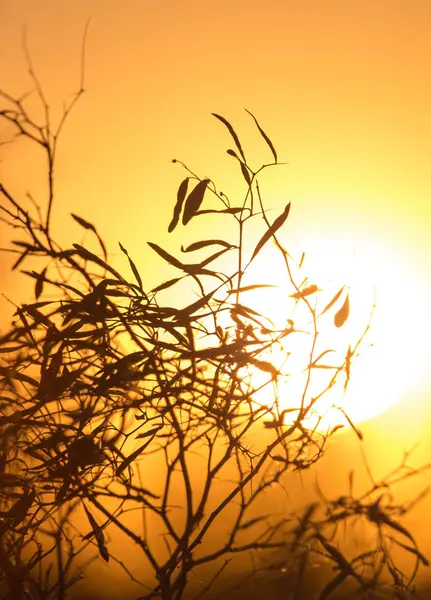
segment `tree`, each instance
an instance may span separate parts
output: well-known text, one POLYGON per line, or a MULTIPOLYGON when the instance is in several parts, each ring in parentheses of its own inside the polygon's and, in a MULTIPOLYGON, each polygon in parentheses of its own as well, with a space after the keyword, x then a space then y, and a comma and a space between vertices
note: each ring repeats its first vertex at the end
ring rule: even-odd
MULTIPOLYGON (((1 92, 4 105, 0 117, 15 129, 17 136, 40 146, 47 158, 48 197, 46 207, 27 207, 2 180, 0 186, 2 218, 20 234, 9 250, 18 256, 13 267, 34 280, 35 302, 17 306, 14 321, 0 340, 1 406, 0 563, 3 598, 66 598, 69 589, 82 575, 78 559, 91 547, 103 561, 116 561, 143 590, 139 597, 181 600, 198 580, 201 594, 211 596, 223 574, 240 554, 264 556, 266 578, 271 572, 288 573, 292 598, 304 598, 304 576, 310 565, 324 559, 334 567, 319 591, 321 600, 340 590, 360 590, 365 598, 413 598, 416 569, 427 561, 397 517, 409 509, 384 493, 393 483, 411 474, 404 464, 384 481, 374 483, 364 494, 354 494, 352 477, 347 495, 305 506, 303 513, 279 515, 262 512, 258 505, 269 489, 318 462, 338 426, 324 430, 315 406, 335 385, 348 386, 350 370, 369 325, 359 339, 338 353, 322 346, 318 336, 321 320, 332 319, 335 331, 349 319, 349 296, 344 288, 335 291, 322 306, 318 285, 303 278, 299 284, 300 271, 278 237, 289 216, 290 202, 274 220, 266 210, 259 185, 261 171, 280 165, 275 147, 253 114, 249 113, 272 160, 255 170, 249 163, 236 131, 224 117, 213 114, 228 131, 234 147, 227 150, 244 182, 244 198, 234 202, 209 179, 200 176, 178 161, 187 174, 180 184, 168 232, 206 215, 236 221, 237 239, 199 239, 182 248, 183 255, 201 258, 181 259, 150 241, 156 259, 170 263, 176 275, 149 291, 128 249, 120 244, 131 271, 123 275, 109 263, 107 248, 95 225, 72 213, 79 226, 93 235, 97 247, 91 250, 78 242, 65 249, 52 233, 56 150, 62 128, 84 89, 84 81, 56 128, 51 122, 48 103, 29 59, 29 71, 46 118, 39 124, 26 110, 26 100, 1 92), (253 308, 252 296, 267 285, 246 279, 257 257, 270 245, 280 258, 291 293, 282 328, 253 308), (376 530, 376 546, 349 557, 333 536, 340 525, 360 518, 376 530), (299 335, 308 339, 301 394, 288 405, 280 396, 280 380, 289 376, 288 344, 294 350, 299 335), (109 540, 113 529, 123 533, 142 555, 144 578, 131 572, 109 540), (166 303, 165 289, 191 289, 197 298, 177 308, 166 303), (394 543, 414 559, 412 574, 404 574, 392 556, 394 543), (163 473, 161 479, 153 482, 144 477, 150 463, 163 473), (248 224, 259 219, 263 230, 254 241, 248 224), (318 372, 328 374, 317 393, 313 384, 318 372), (217 267, 229 255, 234 267, 228 272, 217 267), (75 515, 83 513, 86 523, 76 532, 75 515), (306 316, 300 328, 293 312, 298 309, 306 316), (140 525, 130 521, 129 512, 140 514, 140 525), (282 354, 281 364, 272 357, 282 354)), ((363 435, 344 413, 359 438, 363 435)), ((251 562, 251 575, 258 575, 256 566, 251 562)))

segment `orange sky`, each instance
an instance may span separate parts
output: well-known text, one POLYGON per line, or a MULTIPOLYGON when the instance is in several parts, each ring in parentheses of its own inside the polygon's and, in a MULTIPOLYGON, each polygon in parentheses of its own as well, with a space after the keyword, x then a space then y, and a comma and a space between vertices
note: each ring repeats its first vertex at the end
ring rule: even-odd
MULTIPOLYGON (((30 90, 21 42, 24 25, 33 62, 57 118, 63 103, 78 86, 82 35, 86 21, 91 17, 86 60, 86 92, 63 134, 57 169, 57 203, 53 214, 60 233, 74 241, 81 232, 66 217, 71 210, 98 224, 119 261, 117 239, 124 243, 146 276, 149 288, 171 274, 162 261, 155 261, 145 242, 150 239, 175 251, 183 240, 181 232, 166 236, 177 187, 185 174, 169 160, 176 156, 201 175, 213 178, 222 190, 234 194, 241 186, 234 161, 224 153, 231 143, 225 128, 209 114, 216 111, 232 121, 249 153, 258 160, 268 160, 267 152, 243 107, 252 111, 275 143, 281 160, 290 162, 265 178, 263 191, 268 204, 278 212, 290 199, 293 205, 285 242, 291 247, 320 254, 327 248, 333 254, 357 251, 369 266, 379 261, 380 303, 386 333, 390 331, 388 319, 402 321, 407 337, 400 345, 422 344, 420 361, 431 351, 426 339, 431 323, 427 308, 431 297, 431 204, 428 197, 431 180, 431 82, 430 5, 429 1, 274 1, 261 2, 143 1, 79 0, 75 2, 0 0, 0 68, 2 88, 17 94, 30 90)), ((43 204, 40 155, 24 143, 1 147, 0 173, 18 193, 31 189, 43 204)), ((20 278, 6 274, 10 258, 6 255, 5 291, 18 289, 20 278)), ((0 226, 2 240, 10 235, 0 226)), ((6 137, 11 133, 2 126, 0 133, 6 137)))
MULTIPOLYGON (((170 273, 150 252, 145 241, 152 240, 175 252, 183 240, 179 231, 167 238, 167 227, 183 172, 169 161, 176 156, 203 176, 212 177, 225 193, 238 191, 240 182, 225 150, 232 145, 225 129, 209 113, 220 113, 232 122, 252 157, 269 159, 244 107, 252 111, 275 144, 281 160, 290 162, 264 179, 264 195, 277 215, 289 200, 293 205, 285 240, 287 245, 320 254, 330 248, 329 256, 356 249, 370 269, 381 284, 379 315, 376 326, 388 343, 378 358, 393 353, 381 372, 388 381, 408 363, 407 381, 414 390, 419 378, 428 382, 431 359, 431 276, 431 43, 431 3, 427 0, 265 0, 181 0, 75 0, 66 3, 55 0, 0 0, 0 87, 17 95, 30 89, 21 43, 22 31, 26 25, 28 48, 55 115, 78 86, 82 35, 86 21, 91 17, 86 56, 86 92, 64 132, 57 169, 57 200, 53 218, 59 234, 74 242, 80 230, 64 217, 72 211, 98 224, 120 265, 119 239, 137 261, 150 288, 170 273)), ((26 144, 0 147, 0 175, 19 193, 31 188, 43 205, 40 158, 26 144)), ((19 275, 8 275, 9 256, 2 257, 3 292, 19 303, 19 275)), ((10 235, 0 223, 2 247, 10 235)), ((429 391, 421 384, 421 399, 430 399, 429 391)), ((8 312, 9 304, 0 298, 0 309, 8 312)), ((0 139, 11 133, 0 124, 0 139)))

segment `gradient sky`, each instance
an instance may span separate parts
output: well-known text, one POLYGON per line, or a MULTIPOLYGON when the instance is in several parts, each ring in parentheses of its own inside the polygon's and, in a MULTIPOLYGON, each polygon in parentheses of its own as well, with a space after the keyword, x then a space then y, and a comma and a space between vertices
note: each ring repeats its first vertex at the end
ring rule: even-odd
MULTIPOLYGON (((274 142, 281 160, 290 162, 264 178, 264 194, 276 215, 291 200, 293 206, 285 239, 287 246, 332 257, 355 250, 363 259, 358 268, 371 271, 369 281, 361 275, 359 285, 371 285, 377 279, 381 286, 376 326, 387 342, 376 360, 386 361, 381 372, 387 382, 403 371, 402 396, 411 402, 408 391, 419 389, 422 399, 418 409, 425 411, 424 399, 429 401, 431 270, 431 42, 431 3, 427 0, 267 0, 261 3, 254 0, 102 0, 0 0, 0 87, 17 95, 31 89, 21 43, 25 25, 28 49, 55 116, 60 116, 62 104, 78 88, 82 37, 86 21, 91 17, 86 52, 86 92, 64 131, 57 169, 57 203, 54 209, 54 224, 62 237, 72 243, 81 232, 67 216, 72 211, 97 224, 120 265, 119 239, 138 263, 150 288, 171 272, 150 254, 145 241, 154 241, 175 252, 183 240, 177 231, 168 239, 166 233, 182 171, 170 162, 175 156, 195 171, 216 181, 220 189, 232 195, 241 188, 232 159, 224 153, 231 143, 226 130, 209 113, 216 112, 231 120, 251 156, 268 162, 269 156, 244 108, 251 110, 274 142)), ((43 204, 40 156, 24 143, 0 147, 0 174, 18 194, 30 188, 43 204)), ((19 275, 8 275, 9 255, 0 262, 4 293, 19 303, 19 275)), ((2 247, 11 236, 0 224, 2 247)), ((0 124, 1 140, 11 133, 0 124)), ((10 306, 1 298, 1 309, 7 312, 10 306)))
MULTIPOLYGON (((176 252, 183 239, 181 232, 166 236, 177 187, 185 173, 169 161, 176 156, 203 176, 209 176, 231 197, 242 188, 235 162, 224 153, 231 143, 227 130, 209 114, 214 111, 231 120, 256 164, 270 159, 244 107, 255 114, 288 165, 274 170, 263 180, 264 196, 276 215, 289 200, 293 202, 286 238, 289 247, 320 255, 328 251, 328 263, 341 253, 358 253, 364 261, 358 270, 370 270, 369 282, 361 275, 360 285, 371 285, 377 277, 380 283, 380 308, 386 337, 397 326, 401 349, 420 344, 421 362, 431 350, 426 338, 431 329, 428 307, 431 296, 431 203, 428 196, 431 184, 431 45, 429 41, 431 6, 428 1, 363 0, 232 2, 127 0, 121 4, 111 1, 0 0, 0 74, 2 87, 18 95, 31 89, 21 42, 25 26, 28 49, 51 106, 54 121, 79 85, 80 57, 84 26, 91 17, 86 54, 86 92, 64 131, 57 164, 57 200, 53 221, 69 243, 82 233, 67 216, 72 211, 98 224, 118 261, 117 241, 124 243, 144 273, 150 287, 171 274, 166 264, 154 259, 145 242, 150 239, 176 252)), ((42 157, 25 143, 1 147, 0 172, 18 194, 30 189, 43 204, 42 157)), ((2 270, 6 289, 20 289, 19 274, 11 278, 6 270, 12 259, 7 255, 2 270)), ((2 126, 0 135, 7 138, 10 132, 2 126)), ((5 240, 10 236, 2 226, 0 233, 5 240)))

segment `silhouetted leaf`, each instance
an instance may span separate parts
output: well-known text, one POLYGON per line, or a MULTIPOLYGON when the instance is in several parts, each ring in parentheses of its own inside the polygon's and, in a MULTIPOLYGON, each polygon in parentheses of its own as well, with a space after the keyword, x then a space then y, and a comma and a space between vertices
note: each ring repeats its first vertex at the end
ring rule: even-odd
POLYGON ((130 455, 120 464, 116 470, 116 475, 118 476, 137 458, 148 446, 151 442, 152 438, 146 442, 136 450, 130 455))
POLYGON ((171 233, 176 227, 179 221, 179 219, 188 187, 189 178, 187 177, 180 185, 177 194, 177 200, 174 209, 173 217, 170 223, 168 228, 168 232, 171 233))
POLYGON ((285 222, 289 214, 291 204, 289 203, 286 207, 282 214, 278 217, 277 217, 273 223, 267 230, 262 237, 258 243, 253 253, 251 260, 253 260, 261 249, 265 244, 285 222))
POLYGON ((92 261, 100 266, 105 269, 112 271, 112 270, 107 263, 95 254, 91 252, 79 244, 75 243, 73 245, 77 252, 83 259, 92 261))
POLYGON ((166 261, 177 268, 182 269, 183 269, 184 265, 178 260, 156 244, 151 242, 147 242, 150 247, 156 252, 166 261))
POLYGON ((223 117, 215 113, 212 113, 212 115, 222 122, 227 128, 229 131, 242 158, 245 163, 246 161, 245 156, 243 151, 238 137, 233 128, 227 120, 223 117))
POLYGON ((245 210, 250 210, 246 208, 232 207, 233 208, 221 209, 205 209, 201 210, 196 213, 197 215, 210 214, 237 214, 244 211, 245 210))
POLYGON ((228 292, 228 295, 236 293, 240 293, 257 289, 266 288, 274 288, 278 287, 273 285, 267 284, 256 284, 252 285, 246 286, 239 288, 233 289, 228 292))
POLYGON ((251 183, 251 176, 249 171, 247 167, 244 163, 241 162, 240 165, 241 170, 244 178, 247 184, 250 185, 251 183))
POLYGON ((224 249, 210 256, 205 259, 200 263, 199 264, 200 267, 204 267, 212 262, 230 250, 230 248, 224 248, 224 249))
POLYGON ((33 488, 29 491, 24 492, 20 498, 10 509, 7 514, 7 518, 13 522, 14 526, 18 526, 25 518, 34 501, 35 497, 35 488, 33 488))
POLYGON ((0 366, 0 375, 4 375, 6 379, 15 379, 24 383, 27 383, 37 388, 39 387, 39 382, 31 377, 25 374, 15 370, 6 368, 7 367, 0 366))
POLYGON ((334 590, 338 587, 345 581, 350 574, 343 571, 336 575, 333 579, 328 582, 322 591, 320 595, 318 600, 326 600, 334 590))
POLYGON ((11 269, 13 271, 17 268, 30 252, 30 250, 28 247, 21 255, 13 265, 11 269))
POLYGON ((260 516, 262 517, 258 517, 252 518, 246 521, 239 526, 238 529, 244 530, 249 528, 260 522, 264 521, 268 517, 266 516, 260 516))
POLYGON ((430 563, 426 557, 415 547, 408 546, 391 537, 391 539, 401 547, 407 551, 413 554, 426 566, 430 566, 430 563))
POLYGON ((95 536, 100 554, 103 559, 107 562, 109 562, 109 553, 105 543, 105 540, 103 532, 101 528, 97 523, 93 516, 87 508, 83 502, 85 511, 92 529, 92 534, 95 536))
POLYGON ((345 286, 342 286, 342 287, 335 295, 332 299, 325 307, 321 313, 321 315, 322 315, 330 309, 340 297, 343 291, 345 286))
POLYGON ((126 249, 126 247, 125 249, 119 241, 119 246, 122 251, 127 257, 129 261, 130 266, 138 284, 140 290, 143 291, 143 285, 142 280, 136 266, 133 261, 130 257, 126 249))
POLYGON ((272 153, 274 158, 274 162, 277 163, 277 155, 274 147, 270 139, 260 126, 257 120, 253 114, 249 111, 245 109, 247 113, 251 115, 254 120, 257 127, 262 136, 268 145, 272 153))
POLYGON ((36 301, 40 296, 42 294, 46 271, 47 271, 47 267, 45 267, 37 277, 35 285, 35 293, 36 301))
POLYGON ((168 288, 175 284, 183 278, 181 277, 177 278, 174 278, 167 281, 152 289, 151 291, 152 293, 156 293, 163 290, 168 288))
POLYGON ((29 250, 38 251, 38 250, 37 246, 34 246, 34 245, 27 242, 22 241, 18 240, 15 240, 11 242, 18 246, 29 250))
POLYGON ((290 297, 296 299, 298 299, 306 297, 318 291, 318 286, 314 284, 311 285, 289 296, 290 297))
POLYGON ((136 436, 136 439, 142 439, 151 436, 155 435, 161 428, 162 430, 162 425, 159 425, 143 433, 136 436))
POLYGON ((223 240, 215 239, 211 240, 205 240, 193 243, 186 248, 181 247, 182 252, 190 252, 198 250, 208 246, 215 245, 219 245, 223 246, 227 248, 237 247, 223 240))
POLYGON ((91 230, 97 234, 96 229, 94 225, 88 222, 74 213, 71 213, 72 218, 85 229, 91 230))
POLYGON ((182 222, 185 225, 196 215, 202 203, 205 191, 209 183, 209 179, 204 179, 198 183, 188 196, 185 203, 182 222))
POLYGON ((346 298, 343 305, 335 315, 334 318, 334 322, 335 326, 339 328, 345 323, 349 316, 349 295, 347 294, 346 298))
POLYGON ((226 151, 228 155, 235 157, 238 161, 242 161, 241 160, 238 156, 234 150, 230 149, 229 149, 226 151))

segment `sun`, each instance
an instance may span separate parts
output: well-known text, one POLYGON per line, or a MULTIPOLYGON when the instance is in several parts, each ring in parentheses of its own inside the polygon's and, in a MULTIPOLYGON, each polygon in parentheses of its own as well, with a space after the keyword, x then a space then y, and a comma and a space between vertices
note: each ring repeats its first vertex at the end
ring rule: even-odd
MULTIPOLYGON (((425 385, 427 336, 426 329, 430 329, 423 290, 424 279, 395 247, 366 237, 356 240, 329 235, 325 237, 315 236, 307 242, 307 253, 291 263, 295 282, 304 286, 316 285, 318 290, 307 298, 318 315, 340 289, 339 299, 317 321, 318 334, 312 360, 328 349, 309 374, 310 355, 313 329, 309 311, 303 301, 292 298, 292 287, 279 261, 267 254, 250 270, 249 279, 263 283, 276 282, 277 287, 252 291, 246 298, 247 304, 272 320, 276 327, 286 327, 286 317, 292 318, 297 332, 290 335, 266 357, 282 374, 272 386, 267 386, 255 396, 258 403, 271 404, 277 399, 280 410, 291 410, 309 402, 327 388, 325 392, 315 403, 309 413, 308 424, 321 430, 348 423, 345 414, 355 424, 371 419, 408 396, 412 390, 425 385), (332 375, 363 335, 361 341, 352 358, 349 373, 340 373, 336 384, 330 385, 332 375), (349 316, 340 328, 335 325, 334 317, 349 296, 349 316)), ((257 371, 253 376, 253 383, 257 386, 264 382, 265 374, 257 371)))

